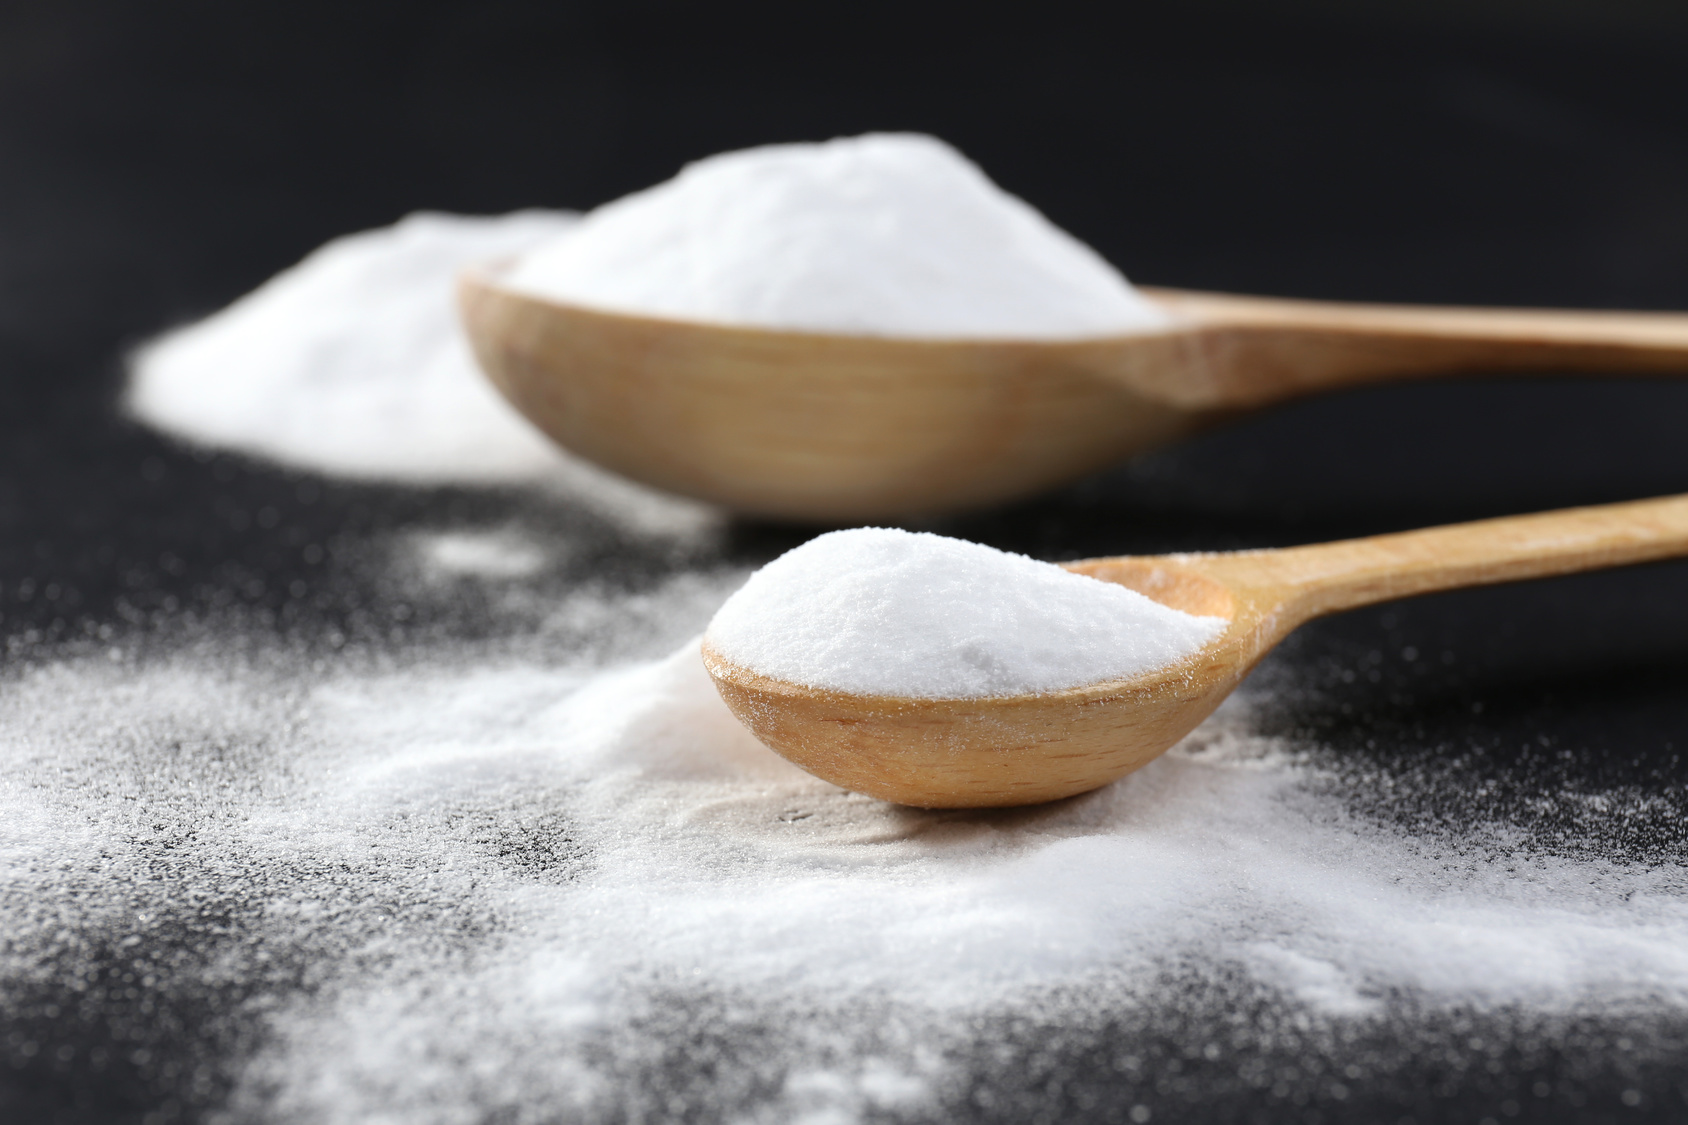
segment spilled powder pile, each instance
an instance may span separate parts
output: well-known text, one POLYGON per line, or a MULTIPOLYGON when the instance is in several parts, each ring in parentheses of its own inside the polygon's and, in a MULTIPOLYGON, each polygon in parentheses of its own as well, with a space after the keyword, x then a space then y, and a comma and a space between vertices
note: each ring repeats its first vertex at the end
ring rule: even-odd
POLYGON ((134 356, 126 406, 137 418, 199 445, 233 448, 287 465, 357 478, 432 483, 491 483, 541 478, 558 473, 562 456, 490 387, 474 363, 453 306, 456 275, 470 265, 506 258, 573 228, 578 219, 567 212, 524 211, 493 219, 419 212, 390 227, 335 239, 226 309, 146 345, 134 356))
POLYGON ((512 288, 591 307, 676 318, 783 329, 889 336, 949 338, 1060 338, 1116 334, 1156 327, 1166 318, 1099 255, 1017 198, 1002 191, 965 157, 934 137, 909 134, 873 134, 816 144, 776 145, 717 155, 688 166, 672 180, 596 209, 573 231, 525 254, 505 279, 512 288))
POLYGON ((1222 630, 1223 619, 1185 614, 1121 586, 1072 573, 1057 566, 966 541, 893 529, 867 528, 827 533, 787 553, 754 574, 723 606, 708 626, 707 640, 723 657, 763 675, 793 683, 853 692, 935 698, 969 698, 1063 689, 1129 676, 1169 665, 1197 651, 1222 630))

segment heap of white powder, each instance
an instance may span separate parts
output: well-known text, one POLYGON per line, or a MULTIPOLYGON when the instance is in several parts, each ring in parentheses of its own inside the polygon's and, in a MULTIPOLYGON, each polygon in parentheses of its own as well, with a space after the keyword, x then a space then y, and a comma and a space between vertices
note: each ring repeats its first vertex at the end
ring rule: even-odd
POLYGON ((794 683, 851 692, 929 698, 972 698, 1064 689, 1119 678, 1166 666, 1198 651, 1224 627, 1223 618, 1192 616, 1118 585, 1093 579, 1024 556, 933 534, 865 527, 823 535, 787 553, 754 574, 720 609, 709 625, 707 640, 723 657, 761 674, 794 683))
POLYGON ((136 354, 126 407, 140 419, 197 444, 236 448, 283 464, 358 478, 437 483, 498 483, 554 475, 563 457, 491 388, 475 366, 452 300, 456 275, 467 266, 519 253, 576 225, 572 213, 524 211, 495 219, 419 213, 389 227, 335 239, 224 310, 148 344, 136 354))
POLYGON ((493 218, 417 213, 394 225, 335 239, 220 312, 152 341, 135 354, 125 407, 139 419, 199 446, 230 448, 294 467, 357 478, 428 484, 496 484, 544 480, 579 495, 614 491, 627 509, 652 506, 629 485, 615 491, 594 469, 554 448, 488 385, 474 363, 452 302, 455 279, 464 268, 518 258, 506 281, 529 291, 589 305, 670 316, 788 328, 926 337, 1063 337, 1141 330, 1164 319, 1105 260, 992 183, 965 158, 933 138, 897 135, 755 149, 701 160, 670 182, 604 206, 583 220, 571 213, 533 210, 493 218))
POLYGON ((421 485, 537 485, 641 536, 692 537, 716 518, 708 509, 634 484, 560 451, 500 396, 477 368, 454 307, 454 285, 463 269, 507 258, 572 228, 579 220, 573 213, 533 210, 491 218, 418 212, 391 226, 337 238, 221 311, 156 339, 135 353, 124 406, 131 415, 196 446, 231 449, 286 466, 354 479, 421 485))
POLYGON ((672 180, 599 207, 575 229, 524 255, 504 280, 512 288, 589 307, 682 319, 782 329, 918 338, 1068 338, 1128 333, 1162 325, 1166 317, 1096 252, 990 181, 977 166, 937 138, 908 134, 872 134, 820 143, 775 145, 722 154, 691 164, 672 180))

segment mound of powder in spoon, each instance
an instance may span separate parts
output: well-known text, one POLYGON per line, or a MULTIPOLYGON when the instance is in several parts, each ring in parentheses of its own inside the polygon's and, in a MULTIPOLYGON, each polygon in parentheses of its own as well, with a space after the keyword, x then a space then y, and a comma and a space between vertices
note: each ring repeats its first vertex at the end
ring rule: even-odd
POLYGON ((1098 336, 1144 330, 1164 323, 1166 316, 1096 252, 990 181, 980 169, 947 144, 923 134, 872 134, 820 143, 773 145, 717 155, 689 165, 672 180, 605 205, 587 215, 578 228, 526 253, 503 279, 510 288, 589 307, 686 320, 833 333, 930 338, 1052 338, 1098 336))
POLYGON ((757 571, 719 610, 708 627, 706 642, 722 657, 765 676, 809 686, 860 693, 932 698, 975 698, 1077 687, 1161 668, 1199 650, 1223 628, 1223 619, 1182 613, 1124 587, 1082 576, 1028 557, 941 536, 878 527, 822 534, 757 571))

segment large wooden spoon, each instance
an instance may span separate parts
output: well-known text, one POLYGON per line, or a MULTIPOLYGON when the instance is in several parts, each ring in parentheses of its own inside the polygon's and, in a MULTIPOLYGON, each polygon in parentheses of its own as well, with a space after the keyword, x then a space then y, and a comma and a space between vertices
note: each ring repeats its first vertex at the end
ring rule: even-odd
POLYGON ((1178 664, 1133 678, 1048 693, 972 699, 935 699, 856 695, 773 680, 726 660, 704 643, 704 662, 729 708, 767 745, 805 770, 851 790, 920 807, 984 807, 1038 803, 1090 790, 1138 768, 1166 751, 1212 712, 1264 655, 1299 624, 1322 614, 1425 592, 1615 566, 1688 554, 1688 495, 1662 499, 1569 510, 1281 550, 1095 559, 1067 564, 1070 570, 1123 585, 1183 611, 1226 618, 1230 625, 1200 653, 1178 664))
POLYGON ((502 288, 493 273, 469 273, 460 281, 460 309, 480 365, 510 402, 561 446, 628 477, 749 514, 816 521, 863 521, 962 509, 1029 495, 1169 441, 1229 414, 1313 391, 1390 378, 1482 370, 1688 372, 1688 315, 1435 308, 1337 304, 1144 289, 1169 315, 1164 330, 1070 342, 916 340, 779 332, 623 315, 567 305, 502 288))

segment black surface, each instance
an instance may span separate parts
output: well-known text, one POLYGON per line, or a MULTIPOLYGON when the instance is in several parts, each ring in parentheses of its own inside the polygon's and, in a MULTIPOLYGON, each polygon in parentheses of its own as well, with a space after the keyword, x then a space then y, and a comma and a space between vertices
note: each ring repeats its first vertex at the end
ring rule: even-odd
MULTIPOLYGON (((214 626, 336 661, 515 627, 477 602, 414 606, 370 579, 358 555, 398 529, 536 520, 588 546, 558 581, 647 582, 698 560, 647 557, 584 514, 548 511, 517 495, 355 486, 183 450, 117 416, 123 349, 160 328, 218 307, 334 234, 388 222, 420 206, 483 213, 532 204, 585 207, 664 177, 686 159, 745 144, 894 127, 938 132, 1145 283, 1336 298, 1688 309, 1688 22, 1667 6, 1442 9, 1201 4, 1131 12, 1046 8, 1006 15, 748 10, 664 4, 154 4, 27 2, 0 7, 0 633, 10 669, 111 643, 165 651, 214 626)), ((1688 566, 1666 565, 1369 609, 1309 627, 1288 653, 1309 686, 1271 720, 1318 742, 1334 769, 1430 778, 1429 791, 1469 795, 1411 815, 1508 821, 1549 852, 1596 848, 1638 863, 1683 864, 1688 701, 1688 566), (1510 796, 1574 786, 1632 789, 1658 798, 1651 812, 1608 825, 1510 796)), ((934 528, 1047 557, 1313 541, 1472 517, 1688 490, 1688 381, 1501 380, 1370 389, 1286 407, 1015 509, 933 521, 934 528)), ((1194 996, 1186 1023, 996 1030, 1021 1052, 983 1098, 947 1106, 949 1120, 1113 1120, 1145 1098, 1163 1121, 1673 1121, 1688 1116, 1688 1020, 1586 1017, 1547 1026, 1514 1012, 1406 1014, 1387 1038, 1334 1043, 1236 1011, 1223 1066, 1200 1054, 1213 1012, 1194 996), (1338 1097, 1331 1075, 1366 1060, 1338 1097), (1251 1065, 1282 1078, 1245 1082, 1251 1065)), ((0 1117, 9 1122, 198 1121, 216 1109, 256 1026, 231 1015, 250 994, 289 989, 287 977, 210 985, 187 966, 147 996, 72 1009, 52 992, 7 991, 0 1040, 0 1117), (142 1054, 100 1045, 135 1029, 142 1054), (40 1043, 77 1046, 65 1064, 40 1043)), ((735 558, 768 558, 804 533, 747 525, 732 537, 735 558)))

